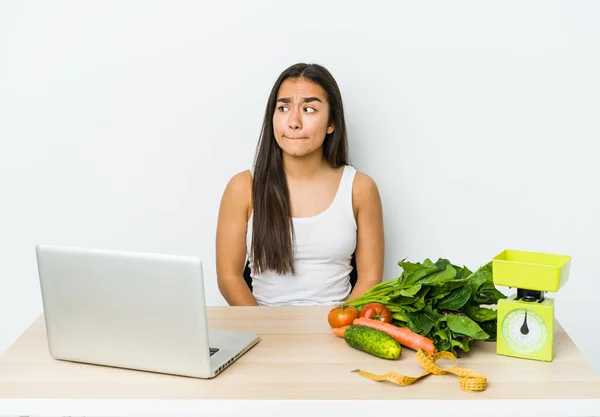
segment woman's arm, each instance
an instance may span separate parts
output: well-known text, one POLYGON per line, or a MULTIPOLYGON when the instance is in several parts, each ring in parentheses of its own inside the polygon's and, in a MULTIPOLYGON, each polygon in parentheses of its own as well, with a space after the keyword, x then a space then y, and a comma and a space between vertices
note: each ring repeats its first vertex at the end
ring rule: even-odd
POLYGON ((384 255, 384 233, 382 207, 380 196, 375 182, 367 175, 357 172, 353 184, 353 204, 355 216, 357 220, 357 245, 355 254, 357 269, 357 281, 348 299, 360 296, 370 288, 383 281, 384 255))
POLYGON ((234 175, 227 185, 222 198, 219 212, 216 237, 216 265, 219 290, 228 303, 233 306, 257 306, 258 304, 243 278, 243 271, 246 260, 246 238, 248 217, 251 209, 251 196, 252 178, 249 170, 234 175))

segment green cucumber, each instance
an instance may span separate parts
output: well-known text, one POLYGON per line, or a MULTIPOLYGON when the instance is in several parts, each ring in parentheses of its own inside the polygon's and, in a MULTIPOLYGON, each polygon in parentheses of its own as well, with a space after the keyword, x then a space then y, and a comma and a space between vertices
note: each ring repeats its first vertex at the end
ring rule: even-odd
POLYGON ((351 325, 344 331, 344 339, 351 347, 384 359, 388 359, 392 360, 397 359, 401 356, 402 348, 400 344, 385 332, 365 326, 357 325, 351 325))

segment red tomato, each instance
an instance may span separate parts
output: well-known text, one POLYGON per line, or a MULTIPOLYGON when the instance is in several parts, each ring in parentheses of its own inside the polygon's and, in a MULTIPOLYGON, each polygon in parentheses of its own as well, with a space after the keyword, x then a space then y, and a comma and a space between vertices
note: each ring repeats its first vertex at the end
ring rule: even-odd
POLYGON ((388 308, 384 305, 379 303, 370 303, 363 307, 360 313, 360 317, 377 320, 388 323, 392 323, 392 314, 388 308))
POLYGON ((332 328, 337 328, 353 324, 353 322, 359 315, 358 311, 355 307, 349 306, 338 306, 330 310, 328 317, 328 322, 332 328))

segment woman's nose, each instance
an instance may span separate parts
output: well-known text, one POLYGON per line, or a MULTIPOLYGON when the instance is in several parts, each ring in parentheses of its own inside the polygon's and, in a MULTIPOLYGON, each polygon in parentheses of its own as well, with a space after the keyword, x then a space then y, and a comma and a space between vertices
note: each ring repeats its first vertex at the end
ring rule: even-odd
POLYGON ((288 122, 289 128, 293 130, 297 130, 301 128, 302 126, 301 121, 299 116, 299 112, 292 110, 290 114, 288 122))

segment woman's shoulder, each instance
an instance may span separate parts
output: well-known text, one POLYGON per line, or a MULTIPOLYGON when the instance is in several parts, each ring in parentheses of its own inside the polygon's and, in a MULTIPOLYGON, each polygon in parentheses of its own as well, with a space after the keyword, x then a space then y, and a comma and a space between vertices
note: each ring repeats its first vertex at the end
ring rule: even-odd
POLYGON ((360 171, 356 170, 354 177, 352 190, 353 188, 353 194, 361 196, 375 192, 377 192, 377 187, 376 183, 372 177, 365 173, 360 171))
POLYGON ((243 191, 252 186, 252 175, 251 170, 247 169, 247 170, 242 171, 235 174, 229 179, 228 187, 236 191, 243 191))
POLYGON ((354 177, 352 188, 352 197, 355 217, 362 206, 367 205, 380 204, 380 194, 376 182, 372 177, 365 173, 357 170, 354 177))
POLYGON ((233 175, 228 182, 224 192, 224 197, 231 201, 235 201, 236 205, 243 205, 247 212, 250 213, 252 202, 252 174, 250 170, 244 170, 233 175))

